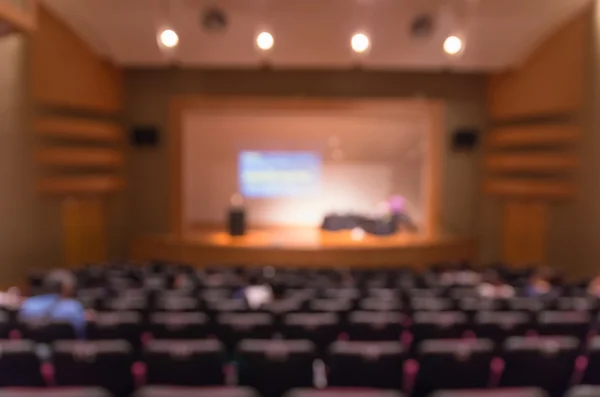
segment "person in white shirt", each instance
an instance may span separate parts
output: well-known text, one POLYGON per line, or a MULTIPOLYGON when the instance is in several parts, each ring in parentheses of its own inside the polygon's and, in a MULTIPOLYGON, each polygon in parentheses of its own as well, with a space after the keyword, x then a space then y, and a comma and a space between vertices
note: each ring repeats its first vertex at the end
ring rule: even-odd
POLYGON ((497 273, 491 273, 487 275, 485 282, 480 283, 477 287, 477 291, 479 295, 483 298, 494 299, 505 299, 510 298, 515 296, 515 291, 513 287, 503 281, 497 273))
POLYGON ((273 294, 273 290, 270 285, 260 283, 257 278, 251 278, 248 286, 244 287, 244 298, 247 303, 249 308, 255 310, 273 301, 274 297, 273 294))

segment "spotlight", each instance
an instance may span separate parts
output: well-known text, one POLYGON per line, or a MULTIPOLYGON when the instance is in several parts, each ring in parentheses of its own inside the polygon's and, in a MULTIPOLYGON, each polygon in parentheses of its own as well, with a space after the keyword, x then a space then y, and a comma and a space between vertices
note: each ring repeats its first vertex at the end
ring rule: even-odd
POLYGON ((446 53, 450 55, 456 55, 462 51, 463 47, 463 43, 461 39, 459 37, 455 36, 449 36, 445 41, 443 45, 443 48, 446 53))
POLYGON ((369 47, 370 46, 370 42, 368 36, 362 33, 357 33, 352 36, 351 43, 351 45, 353 50, 358 53, 362 53, 366 51, 369 47))
POLYGON ((256 43, 259 49, 266 51, 271 49, 273 47, 274 43, 274 39, 272 35, 268 32, 262 32, 257 36, 256 41, 256 43))
POLYGON ((177 34, 174 30, 168 29, 166 29, 159 33, 159 40, 162 45, 168 48, 173 48, 177 46, 179 42, 179 38, 177 34))

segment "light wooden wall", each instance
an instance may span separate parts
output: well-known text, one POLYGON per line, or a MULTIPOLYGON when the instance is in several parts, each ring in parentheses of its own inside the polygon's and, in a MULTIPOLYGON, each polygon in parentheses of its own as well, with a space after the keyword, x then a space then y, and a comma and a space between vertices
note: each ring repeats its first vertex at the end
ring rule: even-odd
POLYGON ((91 261, 107 260, 109 256, 108 228, 110 212, 109 199, 124 188, 123 168, 125 163, 124 132, 119 118, 123 103, 123 79, 121 70, 98 56, 65 24, 42 7, 39 13, 39 27, 31 39, 31 90, 37 109, 33 127, 37 145, 33 158, 39 169, 36 185, 39 193, 49 200, 58 200, 62 220, 64 265, 73 266, 91 261))
POLYGON ((0 3, 0 21, 8 26, 3 27, 3 32, 16 33, 14 32, 29 33, 35 30, 37 26, 37 0, 25 0, 15 3, 14 1, 2 0, 0 3))
POLYGON ((122 108, 124 92, 122 71, 107 61, 98 57, 87 44, 77 36, 69 27, 41 6, 38 17, 38 27, 31 42, 31 64, 32 92, 34 100, 39 104, 111 114, 119 112, 122 108))
POLYGON ((553 208, 577 198, 578 190, 575 176, 580 165, 578 146, 581 135, 580 115, 583 106, 585 81, 584 76, 588 53, 590 21, 589 10, 567 23, 548 38, 517 69, 490 77, 488 87, 488 104, 493 126, 486 139, 484 162, 484 193, 501 201, 503 209, 501 226, 502 232, 501 250, 504 261, 516 264, 548 263, 547 249, 550 220, 553 208))

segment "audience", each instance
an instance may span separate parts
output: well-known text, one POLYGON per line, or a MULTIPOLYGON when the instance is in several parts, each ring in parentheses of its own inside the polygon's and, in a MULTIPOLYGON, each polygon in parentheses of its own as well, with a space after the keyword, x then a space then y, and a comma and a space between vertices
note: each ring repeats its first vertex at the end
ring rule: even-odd
POLYGON ((484 281, 480 283, 477 287, 477 291, 480 296, 484 298, 495 299, 503 299, 510 298, 515 296, 515 291, 513 287, 505 282, 497 273, 493 272, 488 272, 488 274, 484 277, 484 281))
POLYGON ((70 322, 79 338, 84 338, 85 334, 86 314, 83 306, 80 302, 73 298, 76 287, 76 279, 73 274, 65 270, 58 270, 51 273, 45 278, 43 287, 46 292, 42 295, 35 296, 24 300, 19 312, 19 318, 25 320, 58 320, 70 322))

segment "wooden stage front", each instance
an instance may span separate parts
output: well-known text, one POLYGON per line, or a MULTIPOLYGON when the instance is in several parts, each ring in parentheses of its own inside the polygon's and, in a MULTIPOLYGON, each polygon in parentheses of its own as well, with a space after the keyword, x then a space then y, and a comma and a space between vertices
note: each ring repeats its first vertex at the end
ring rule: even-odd
POLYGON ((342 266, 367 267, 412 266, 419 267, 434 263, 445 261, 472 260, 475 254, 475 246, 472 239, 446 236, 432 237, 400 233, 385 237, 366 235, 361 239, 353 239, 350 231, 328 232, 317 229, 293 229, 264 229, 250 230, 245 236, 231 237, 224 230, 208 229, 200 229, 189 232, 183 237, 165 235, 143 236, 134 241, 131 251, 131 259, 136 260, 159 259, 191 264, 196 266, 221 265, 259 266, 264 265, 303 267, 321 267, 342 266))

